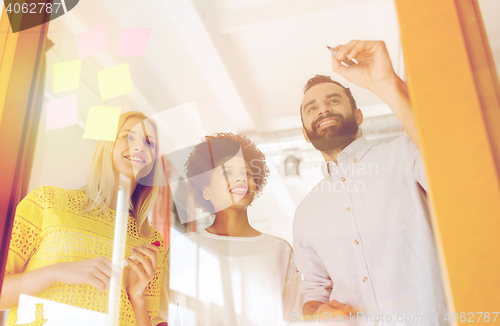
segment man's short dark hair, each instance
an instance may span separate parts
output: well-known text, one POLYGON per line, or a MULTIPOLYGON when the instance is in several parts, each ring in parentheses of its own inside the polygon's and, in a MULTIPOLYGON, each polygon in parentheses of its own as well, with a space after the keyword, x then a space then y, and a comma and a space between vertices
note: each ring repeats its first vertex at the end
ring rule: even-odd
MULTIPOLYGON (((324 83, 332 83, 342 88, 349 99, 351 107, 353 111, 353 112, 357 109, 357 105, 355 100, 349 88, 343 86, 343 85, 336 81, 332 80, 330 76, 316 74, 315 76, 309 79, 304 87, 304 94, 312 87, 319 84, 324 83)), ((301 118, 302 120, 302 105, 300 113, 301 118)))
POLYGON ((210 136, 205 136, 204 141, 197 145, 194 150, 190 155, 185 165, 185 173, 188 180, 188 192, 193 198, 195 206, 211 214, 215 213, 213 205, 208 201, 203 198, 203 187, 209 185, 210 181, 208 176, 191 179, 190 178, 200 175, 213 169, 213 165, 218 166, 232 157, 241 149, 244 160, 248 163, 253 175, 253 178, 256 184, 255 199, 261 194, 263 188, 266 184, 269 173, 269 169, 266 163, 265 156, 250 139, 243 135, 230 133, 217 133, 210 136))

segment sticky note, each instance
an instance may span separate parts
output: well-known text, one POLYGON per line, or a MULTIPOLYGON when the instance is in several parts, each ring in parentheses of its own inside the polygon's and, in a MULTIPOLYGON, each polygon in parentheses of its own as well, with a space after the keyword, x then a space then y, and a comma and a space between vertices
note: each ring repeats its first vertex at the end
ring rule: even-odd
POLYGON ((123 28, 117 50, 115 55, 118 56, 132 56, 130 57, 144 56, 147 46, 152 28, 123 28))
POLYGON ((47 131, 62 128, 67 126, 74 125, 78 123, 78 96, 77 94, 65 97, 47 102, 46 111, 46 121, 45 130, 47 131))
POLYGON ((87 120, 83 138, 88 139, 104 140, 111 141, 115 141, 117 135, 119 118, 121 111, 121 107, 113 107, 93 106, 90 110, 87 120))
MULTIPOLYGON (((197 145, 206 134, 204 130, 198 108, 195 102, 190 102, 166 109, 151 116, 147 120, 153 121, 158 125, 158 129, 162 131, 156 136, 159 140, 159 152, 165 154, 171 153, 197 145)), ((183 166, 180 170, 184 170, 183 166)))
POLYGON ((80 77, 82 62, 82 60, 74 60, 53 64, 53 92, 54 94, 62 92, 69 90, 77 89, 79 86, 80 77))
POLYGON ((133 87, 129 69, 128 63, 120 65, 106 69, 98 72, 98 83, 100 91, 101 99, 103 101, 128 93, 133 92, 133 87))
POLYGON ((76 36, 76 40, 79 58, 82 59, 89 57, 95 54, 109 49, 109 44, 107 35, 105 25, 101 25, 76 36))

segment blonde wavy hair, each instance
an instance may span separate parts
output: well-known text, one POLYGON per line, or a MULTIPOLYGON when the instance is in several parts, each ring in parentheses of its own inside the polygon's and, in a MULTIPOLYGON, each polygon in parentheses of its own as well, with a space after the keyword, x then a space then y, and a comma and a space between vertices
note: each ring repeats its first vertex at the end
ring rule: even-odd
MULTIPOLYGON (((87 200, 82 206, 83 213, 99 208, 107 214, 114 192, 115 184, 113 168, 112 154, 115 142, 100 140, 97 144, 91 164, 90 174, 86 185, 80 189, 86 194, 87 200)), ((155 162, 150 174, 140 180, 147 178, 146 184, 151 184, 154 186, 149 186, 138 183, 130 199, 130 213, 136 220, 139 230, 140 235, 147 238, 151 232, 151 227, 147 219, 148 215, 154 204, 158 191, 158 187, 159 183, 158 178, 161 172, 160 165, 155 162)), ((129 118, 140 118, 146 121, 147 117, 143 113, 136 111, 130 111, 120 115, 118 126, 118 132, 129 118)), ((150 119, 149 121, 153 126, 157 136, 158 130, 156 123, 150 119)), ((158 136, 156 144, 155 153, 158 153, 158 136)))

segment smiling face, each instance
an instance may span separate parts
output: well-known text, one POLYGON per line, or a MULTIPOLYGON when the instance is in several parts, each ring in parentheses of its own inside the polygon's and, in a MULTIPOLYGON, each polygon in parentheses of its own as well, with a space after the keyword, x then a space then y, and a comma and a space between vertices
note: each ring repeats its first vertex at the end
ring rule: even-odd
POLYGON ((214 207, 215 212, 219 212, 229 207, 238 208, 246 208, 251 204, 255 196, 256 185, 254 180, 252 171, 246 161, 240 156, 235 156, 222 165, 215 168, 212 173, 208 185, 203 188, 203 197, 211 202, 214 207))
POLYGON ((137 180, 149 174, 153 167, 156 156, 156 134, 154 126, 149 122, 137 117, 132 117, 127 119, 119 131, 115 144, 114 144, 112 157, 113 161, 113 168, 115 175, 121 173, 133 180, 137 180))
POLYGON ((321 83, 310 88, 305 94, 301 106, 301 113, 303 124, 304 135, 307 141, 312 143, 315 148, 321 151, 327 151, 345 147, 356 138, 358 130, 363 118, 360 110, 351 108, 350 101, 342 87, 332 83, 321 83))

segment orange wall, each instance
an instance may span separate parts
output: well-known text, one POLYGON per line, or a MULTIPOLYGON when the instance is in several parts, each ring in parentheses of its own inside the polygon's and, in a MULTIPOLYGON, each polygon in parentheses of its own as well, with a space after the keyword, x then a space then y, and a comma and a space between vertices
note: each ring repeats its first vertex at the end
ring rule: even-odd
MULTIPOLYGON (((433 215, 442 257, 443 272, 447 271, 450 299, 449 310, 459 312, 487 312, 500 311, 500 258, 500 191, 496 165, 481 105, 481 95, 477 88, 455 0, 421 0, 417 1, 397 0, 396 4, 399 18, 401 35, 412 102, 419 129, 423 155, 429 181, 433 215)), ((475 319, 476 325, 486 322, 477 323, 477 314, 475 319)))

